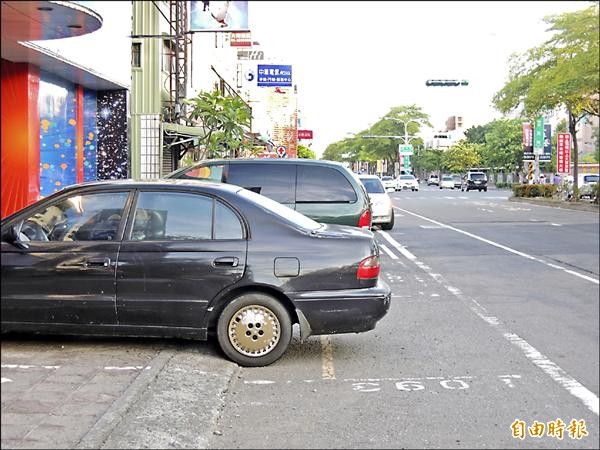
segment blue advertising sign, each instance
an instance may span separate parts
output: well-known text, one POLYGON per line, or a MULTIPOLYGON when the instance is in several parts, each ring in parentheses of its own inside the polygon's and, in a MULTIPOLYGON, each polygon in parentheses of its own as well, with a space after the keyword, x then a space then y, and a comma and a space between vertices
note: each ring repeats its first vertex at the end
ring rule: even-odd
POLYGON ((292 65, 258 65, 258 70, 257 85, 260 87, 276 87, 274 86, 288 87, 292 86, 292 65))
POLYGON ((543 153, 539 155, 539 162, 546 162, 551 161, 552 150, 551 135, 551 124, 544 124, 544 140, 543 153))

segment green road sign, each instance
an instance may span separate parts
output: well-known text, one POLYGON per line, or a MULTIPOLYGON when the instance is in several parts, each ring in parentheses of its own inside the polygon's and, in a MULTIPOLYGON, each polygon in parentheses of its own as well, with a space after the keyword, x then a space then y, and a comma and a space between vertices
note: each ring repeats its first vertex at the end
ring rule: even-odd
POLYGON ((413 146, 411 145, 399 145, 399 151, 400 155, 413 155, 413 146))
POLYGON ((535 121, 534 136, 533 148, 534 154, 543 154, 544 146, 544 120, 543 116, 538 116, 535 121))

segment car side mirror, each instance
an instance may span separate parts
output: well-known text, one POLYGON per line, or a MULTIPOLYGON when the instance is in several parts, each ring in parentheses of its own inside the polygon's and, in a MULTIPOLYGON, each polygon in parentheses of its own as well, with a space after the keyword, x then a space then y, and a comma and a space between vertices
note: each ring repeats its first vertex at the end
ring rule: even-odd
POLYGON ((11 244, 20 249, 24 250, 29 248, 29 245, 19 239, 19 233, 17 225, 11 225, 5 237, 5 241, 11 244))

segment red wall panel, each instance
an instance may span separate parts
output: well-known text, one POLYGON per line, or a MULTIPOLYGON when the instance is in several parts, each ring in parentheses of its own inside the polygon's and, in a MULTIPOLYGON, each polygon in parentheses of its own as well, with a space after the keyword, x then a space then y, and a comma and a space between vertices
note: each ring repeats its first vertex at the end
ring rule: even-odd
POLYGON ((34 202, 39 198, 40 190, 39 176, 40 156, 39 142, 40 126, 38 103, 39 81, 39 68, 25 63, 15 63, 2 59, 1 64, 1 132, 0 163, 1 189, 0 214, 4 217, 34 202))

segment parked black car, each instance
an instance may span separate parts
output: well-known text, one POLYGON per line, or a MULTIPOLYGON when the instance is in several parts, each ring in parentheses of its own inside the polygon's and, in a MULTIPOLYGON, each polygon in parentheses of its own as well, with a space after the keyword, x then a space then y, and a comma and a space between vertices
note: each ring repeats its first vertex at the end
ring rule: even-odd
POLYGON ((278 359, 290 344, 293 323, 299 323, 301 336, 368 331, 389 309, 391 290, 380 278, 379 251, 371 231, 348 226, 320 224, 268 198, 233 185, 188 180, 136 181, 123 180, 76 185, 58 192, 1 221, 1 305, 2 331, 25 331, 39 333, 133 335, 205 339, 213 329, 224 353, 235 362, 248 366, 268 365, 278 359))
POLYGON ((461 191, 478 190, 487 192, 487 175, 483 172, 469 172, 464 176, 461 191))

